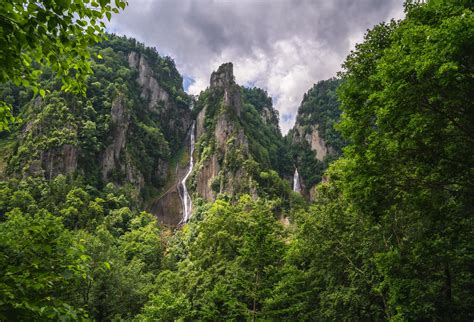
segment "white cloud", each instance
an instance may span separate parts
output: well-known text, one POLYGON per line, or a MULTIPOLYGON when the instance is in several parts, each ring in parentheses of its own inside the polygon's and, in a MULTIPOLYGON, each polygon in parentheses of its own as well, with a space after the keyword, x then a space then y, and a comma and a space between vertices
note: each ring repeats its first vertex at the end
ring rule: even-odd
POLYGON ((243 1, 187 0, 129 0, 129 8, 113 19, 110 28, 118 33, 133 36, 151 46, 157 47, 158 51, 174 58, 180 72, 196 81, 187 88, 190 94, 197 94, 209 85, 210 74, 221 64, 229 61, 233 62, 236 79, 239 84, 253 84, 266 90, 273 97, 275 107, 280 111, 282 132, 286 133, 293 125, 296 113, 303 96, 317 81, 335 76, 345 57, 356 42, 360 42, 366 29, 379 22, 402 17, 402 0, 330 0, 247 0, 243 1))

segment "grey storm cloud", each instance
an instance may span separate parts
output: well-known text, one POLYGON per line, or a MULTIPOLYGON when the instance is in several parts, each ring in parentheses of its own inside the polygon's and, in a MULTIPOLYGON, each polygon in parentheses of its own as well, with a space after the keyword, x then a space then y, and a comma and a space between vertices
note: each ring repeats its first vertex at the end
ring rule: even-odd
POLYGON ((197 94, 208 86, 210 73, 224 62, 233 62, 237 82, 244 85, 262 87, 271 95, 281 116, 280 125, 284 134, 293 125, 296 113, 304 93, 317 81, 335 76, 345 58, 356 43, 362 41, 365 30, 380 22, 403 17, 403 0, 129 0, 129 6, 121 13, 112 19, 108 30, 136 38, 148 45, 156 47, 161 54, 171 56, 184 76, 193 80, 188 90, 192 94, 197 94))

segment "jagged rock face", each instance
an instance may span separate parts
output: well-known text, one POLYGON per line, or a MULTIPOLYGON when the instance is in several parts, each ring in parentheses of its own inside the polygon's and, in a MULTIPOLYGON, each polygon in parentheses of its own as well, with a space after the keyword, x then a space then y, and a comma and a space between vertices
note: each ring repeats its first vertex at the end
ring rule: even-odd
POLYGON ((305 130, 304 128, 297 124, 295 128, 296 135, 294 137, 295 140, 299 140, 304 139, 310 145, 311 149, 316 152, 316 157, 319 161, 323 161, 327 155, 334 155, 335 151, 332 147, 328 145, 320 135, 318 129, 318 125, 314 125, 305 130))
POLYGON ((112 142, 105 150, 101 159, 101 167, 102 179, 106 181, 111 170, 117 167, 120 162, 120 155, 125 146, 127 133, 129 125, 129 115, 126 110, 123 97, 118 97, 113 101, 111 111, 112 133, 112 142))
POLYGON ((143 174, 138 171, 134 165, 129 155, 126 150, 127 135, 130 124, 130 116, 125 104, 125 99, 123 96, 119 96, 112 102, 111 115, 111 132, 112 142, 107 146, 102 155, 101 160, 101 170, 102 180, 106 182, 110 180, 111 171, 118 169, 120 169, 120 172, 125 174, 126 181, 134 186, 139 192, 145 185, 145 180, 143 174))
MULTIPOLYGON (((169 226, 177 226, 181 221, 183 217, 182 197, 183 193, 180 183, 184 177, 188 170, 188 164, 181 164, 179 163, 174 167, 172 167, 168 164, 163 163, 163 166, 159 170, 162 176, 173 179, 168 181, 168 185, 164 188, 164 192, 153 200, 148 207, 148 211, 156 216, 161 224, 169 226)), ((183 144, 189 150, 189 135, 183 144)))
MULTIPOLYGON (((299 146, 302 142, 306 142, 310 150, 315 151, 315 157, 318 161, 323 162, 325 158, 330 155, 336 155, 336 151, 332 147, 327 144, 323 138, 322 138, 318 129, 318 125, 306 126, 302 126, 297 122, 292 131, 292 145, 299 146)), ((301 182, 301 193, 307 198, 311 201, 314 201, 316 197, 316 185, 311 185, 313 184, 307 182, 306 178, 300 176, 301 182)), ((298 167, 298 164, 301 160, 297 158, 296 162, 298 167)))
POLYGON ((196 189, 197 193, 205 199, 210 201, 215 199, 216 192, 212 188, 214 182, 212 181, 218 176, 220 169, 216 154, 213 154, 208 160, 204 161, 203 165, 198 171, 196 178, 196 189))
POLYGON ((242 102, 240 91, 239 87, 236 85, 230 87, 226 87, 224 90, 224 105, 230 107, 234 110, 237 116, 240 117, 242 110, 243 103, 242 102))
POLYGON ((149 212, 155 215, 158 219, 161 224, 169 226, 175 226, 179 224, 182 217, 182 213, 181 200, 177 189, 173 189, 162 196, 151 205, 149 212))
MULTIPOLYGON (((104 151, 101 158, 101 166, 102 180, 107 181, 111 180, 110 175, 113 170, 118 170, 125 175, 126 182, 131 183, 137 190, 141 190, 145 185, 145 181, 144 176, 149 174, 141 173, 136 167, 131 157, 126 150, 126 144, 130 123, 130 113, 128 113, 124 97, 119 97, 113 101, 111 111, 111 132, 112 142, 104 151)), ((145 56, 133 51, 128 54, 128 61, 130 68, 138 68, 138 75, 137 82, 140 86, 141 92, 141 97, 147 101, 147 106, 149 110, 162 116, 169 124, 163 124, 163 126, 171 128, 177 133, 184 132, 190 121, 190 113, 183 113, 182 118, 176 117, 177 109, 176 105, 171 101, 170 96, 158 83, 155 77, 154 72, 147 60, 145 56)), ((162 180, 166 180, 169 164, 164 160, 160 160, 154 171, 153 175, 158 177, 162 180)))
POLYGON ((140 60, 140 56, 137 52, 133 51, 128 55, 128 62, 130 67, 134 68, 138 68, 138 65, 140 60))
MULTIPOLYGON (((129 67, 138 69, 138 75, 137 82, 140 86, 141 90, 141 97, 148 101, 148 109, 157 115, 160 120, 166 120, 165 122, 161 122, 161 124, 166 133, 173 134, 167 137, 170 142, 170 136, 175 137, 184 137, 187 129, 188 129, 191 123, 191 112, 189 108, 185 109, 179 108, 171 98, 170 94, 158 83, 157 79, 152 67, 144 56, 132 51, 128 56, 129 67)), ((172 142, 175 144, 180 142, 172 142)))
POLYGON ((195 176, 196 190, 198 194, 209 201, 214 200, 218 193, 225 193, 232 195, 245 191, 251 193, 248 183, 251 179, 243 168, 239 166, 236 169, 234 165, 241 161, 234 160, 237 158, 245 159, 249 154, 248 142, 243 129, 239 125, 238 119, 241 113, 243 104, 239 86, 235 84, 231 62, 220 66, 217 72, 212 73, 210 85, 210 90, 221 91, 222 95, 223 108, 216 115, 212 116, 207 115, 208 106, 204 107, 197 116, 197 140, 206 135, 204 125, 207 117, 214 117, 214 129, 211 136, 208 139, 213 148, 213 154, 198 162, 199 166, 195 171, 195 176))
POLYGON ((183 212, 181 198, 181 192, 179 188, 179 182, 184 175, 188 167, 180 167, 178 163, 175 169, 170 169, 168 165, 159 171, 163 171, 164 176, 174 177, 177 179, 169 183, 169 186, 165 187, 165 192, 153 200, 149 206, 148 211, 156 216, 161 224, 169 226, 177 226, 183 218, 183 212), (174 175, 171 173, 174 172, 174 175))
POLYGON ((215 73, 214 71, 211 75, 210 82, 210 86, 213 87, 227 87, 231 85, 235 84, 235 79, 233 73, 233 64, 229 62, 221 65, 215 73))
POLYGON ((198 113, 196 121, 196 136, 197 138, 201 137, 205 130, 204 126, 205 122, 207 107, 206 105, 202 110, 198 113))
POLYGON ((306 136, 305 138, 310 145, 311 145, 311 149, 316 152, 316 157, 319 161, 323 161, 323 160, 327 155, 331 155, 336 154, 334 150, 331 146, 327 145, 325 141, 321 138, 317 126, 313 126, 311 133, 307 135, 306 136))
POLYGON ((318 183, 325 180, 324 173, 329 163, 340 155, 345 142, 334 127, 339 121, 341 112, 339 108, 340 104, 337 95, 337 89, 340 84, 340 79, 333 78, 328 80, 320 81, 316 84, 305 94, 298 111, 295 127, 289 132, 289 136, 292 146, 292 152, 295 163, 300 173, 303 185, 302 193, 310 200, 316 198, 315 187, 318 183))
MULTIPOLYGON (((41 153, 41 168, 44 169, 44 174, 46 178, 50 180, 54 178, 60 174, 71 174, 75 172, 77 168, 78 150, 76 146, 70 145, 63 145, 63 146, 45 151, 41 153)), ((30 170, 33 170, 35 162, 32 169, 31 167, 30 170)))
MULTIPOLYGON (((131 186, 130 192, 141 207, 147 208, 176 178, 168 176, 176 169, 174 163, 178 153, 186 142, 186 133, 191 124, 190 98, 182 89, 182 80, 171 58, 162 58, 156 51, 122 39, 118 47, 116 42, 98 44, 97 50, 102 50, 103 59, 98 60, 92 67, 96 73, 87 80, 88 91, 85 97, 67 93, 55 88, 43 98, 26 96, 19 101, 19 108, 26 122, 22 129, 17 129, 18 144, 4 147, 7 151, 0 158, 0 172, 20 176, 37 176, 52 180, 58 175, 80 175, 88 184, 95 185, 100 189, 108 183, 131 186)), ((163 220, 172 223, 171 217, 180 219, 180 211, 172 213, 172 209, 181 209, 177 190, 173 197, 168 196, 161 210, 167 209, 163 220)), ((41 80, 49 88, 49 80, 41 80)))
POLYGON ((217 146, 221 149, 225 150, 227 141, 234 131, 234 127, 232 123, 228 119, 227 115, 224 113, 219 115, 216 124, 215 133, 215 137, 217 142, 217 146))
POLYGON ((242 100, 239 86, 235 83, 235 79, 233 73, 233 63, 225 63, 219 67, 217 71, 211 74, 210 85, 211 88, 222 88, 224 91, 224 105, 233 109, 238 116, 240 116, 242 109, 242 100))
POLYGON ((138 68, 139 74, 137 81, 140 86, 142 90, 141 94, 142 98, 148 100, 148 106, 151 111, 157 111, 157 102, 163 102, 165 106, 169 104, 169 95, 158 83, 154 75, 153 71, 151 67, 144 56, 142 56, 135 52, 131 52, 128 57, 129 66, 133 68, 138 68))
POLYGON ((270 107, 266 107, 266 105, 262 110, 261 114, 263 121, 267 124, 271 125, 277 129, 279 129, 279 119, 278 114, 276 110, 270 107))
MULTIPOLYGON (((79 149, 76 145, 77 141, 73 143, 68 143, 58 146, 50 147, 44 150, 37 151, 37 154, 32 155, 33 158, 29 160, 23 160, 23 165, 27 165, 23 176, 43 176, 50 180, 61 174, 69 175, 75 172, 78 167, 78 163, 79 149)), ((42 136, 44 131, 48 131, 49 130, 42 127, 47 127, 45 124, 36 120, 31 120, 24 125, 20 138, 23 139, 29 136, 42 136)), ((77 128, 76 124, 67 122, 64 126, 72 136, 77 137, 77 128)), ((42 108, 42 99, 35 98, 33 105, 34 107, 40 109, 42 108)))

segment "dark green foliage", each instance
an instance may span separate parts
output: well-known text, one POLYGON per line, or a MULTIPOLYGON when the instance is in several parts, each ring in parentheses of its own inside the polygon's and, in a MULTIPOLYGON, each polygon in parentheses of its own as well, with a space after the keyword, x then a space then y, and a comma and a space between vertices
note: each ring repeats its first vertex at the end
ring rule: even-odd
POLYGON ((164 271, 159 275, 157 283, 158 289, 156 294, 145 307, 142 318, 147 320, 200 319, 208 320, 225 319, 248 319, 264 317, 266 313, 264 306, 265 299, 270 297, 273 286, 278 279, 284 247, 282 228, 272 213, 273 203, 262 200, 253 201, 249 196, 244 196, 235 205, 219 199, 208 209, 199 209, 195 216, 203 218, 188 225, 183 233, 174 242, 181 243, 168 254, 171 269, 164 271))
POLYGON ((66 297, 86 273, 89 257, 85 255, 83 243, 76 239, 61 223, 61 219, 52 215, 45 209, 37 211, 32 203, 32 197, 26 192, 16 191, 12 197, 14 204, 19 205, 23 202, 28 203, 28 207, 34 214, 18 208, 14 208, 3 215, 0 224, 0 317, 5 320, 40 320, 79 319, 86 316, 82 307, 66 297))
POLYGON ((355 208, 382 223, 387 236, 396 236, 387 242, 391 248, 373 256, 383 280, 379 287, 387 299, 388 315, 410 319, 469 319, 474 298, 466 291, 472 284, 472 275, 468 273, 469 257, 466 251, 473 233, 472 218, 473 191, 472 176, 474 165, 472 86, 473 59, 471 54, 474 35, 474 17, 472 11, 462 5, 434 1, 424 5, 415 5, 407 12, 407 19, 398 24, 380 25, 368 34, 366 42, 350 55, 345 64, 347 80, 340 91, 345 115, 341 128, 355 143, 346 150, 351 161, 345 168, 345 178, 352 177, 343 187, 355 208))
POLYGON ((260 89, 256 88, 242 88, 243 93, 244 109, 242 115, 241 123, 249 142, 250 153, 252 154, 256 161, 260 163, 263 167, 267 167, 273 169, 283 176, 290 176, 292 171, 291 163, 288 148, 284 141, 278 126, 278 112, 273 108, 271 98, 267 96, 267 93, 260 89))
POLYGON ((72 182, 62 175, 50 182, 41 179, 15 180, 0 183, 0 244, 0 264, 2 271, 0 278, 0 317, 7 319, 33 320, 60 319, 77 319, 88 316, 98 320, 109 320, 120 317, 130 318, 137 314, 150 295, 152 280, 161 267, 162 246, 156 221, 150 214, 140 213, 128 207, 133 205, 127 192, 108 185, 103 192, 79 182, 72 182))
POLYGON ((300 316, 308 319, 308 311, 318 320, 390 320, 399 321, 444 320, 469 321, 473 319, 472 270, 473 210, 474 194, 472 180, 474 165, 472 79, 473 64, 472 53, 474 22, 472 10, 460 4, 432 1, 425 4, 409 4, 406 20, 382 24, 369 31, 365 39, 347 59, 344 65, 344 81, 339 90, 344 115, 340 127, 351 143, 344 150, 344 157, 336 162, 329 171, 329 182, 321 187, 317 195, 318 204, 305 216, 301 216, 296 242, 290 251, 287 275, 277 289, 277 296, 271 307, 278 311, 277 317, 300 316), (295 287, 295 282, 309 287, 295 287))
MULTIPOLYGON (((13 82, 18 86, 31 87, 35 94, 45 95, 45 91, 38 82, 39 77, 42 73, 38 66, 46 66, 51 69, 61 78, 63 90, 85 93, 85 80, 92 72, 89 58, 91 54, 87 47, 101 40, 105 27, 105 18, 111 19, 112 12, 117 13, 126 6, 126 1, 115 0, 113 8, 110 0, 88 2, 67 0, 39 3, 27 0, 13 0, 3 2, 0 8, 0 83, 13 82)), ((8 123, 13 121, 11 100, 0 100, 0 132, 8 128, 8 123)))
POLYGON ((362 217, 350 210, 348 202, 333 185, 323 184, 319 191, 318 204, 311 207, 308 212, 299 212, 295 218, 297 226, 293 242, 286 256, 286 265, 283 270, 283 277, 275 289, 273 298, 268 300, 268 304, 275 319, 322 320, 341 320, 361 321, 386 319, 384 308, 384 299, 373 285, 379 278, 370 255, 384 247, 377 238, 381 228, 368 218, 362 217))
POLYGON ((154 320, 395 321, 473 321, 473 273, 474 135, 473 74, 474 15, 468 1, 452 3, 433 0, 426 3, 406 2, 406 20, 376 26, 346 59, 340 81, 334 79, 316 84, 303 99, 298 122, 304 132, 317 125, 320 136, 338 152, 320 163, 306 141, 293 142, 295 131, 283 140, 276 122, 278 117, 266 92, 259 89, 243 89, 232 83, 226 90, 231 94, 240 93, 243 101, 241 114, 225 105, 223 88, 210 88, 202 93, 196 103, 194 115, 206 107, 205 132, 195 146, 199 162, 215 155, 220 168, 210 184, 216 195, 230 177, 235 193, 222 192, 212 204, 194 196, 192 220, 173 232, 163 232, 152 216, 144 212, 135 186, 125 184, 123 169, 116 168, 111 179, 122 186, 103 181, 96 161, 102 151, 112 143, 118 125, 110 121, 113 104, 120 100, 125 117, 130 119, 126 159, 144 174, 145 190, 152 193, 164 185, 156 174, 157 162, 175 157, 184 135, 167 126, 168 116, 149 110, 135 81, 137 72, 127 67, 127 55, 131 49, 147 56, 178 112, 188 108, 189 101, 180 88, 181 79, 172 62, 132 40, 116 37, 92 49, 103 57, 90 62, 96 74, 89 77, 86 98, 60 92, 61 83, 44 76, 42 83, 51 93, 38 100, 31 92, 3 83, 2 98, 17 109, 26 123, 9 135, 0 136, 0 151, 7 156, 0 170, 8 169, 7 180, 0 183, 0 320, 154 320), (314 195, 316 202, 309 206, 299 194, 292 193, 286 177, 293 173, 293 156, 303 179, 311 185, 320 181, 325 168, 328 180, 318 185, 314 195), (78 171, 62 176, 61 165, 43 166, 66 146, 80 149, 78 171), (222 143, 215 134, 218 121, 231 129, 222 143), (338 117, 347 147, 334 129, 338 117), (343 148, 344 155, 328 166, 343 148), (249 190, 258 197, 241 194, 249 190))

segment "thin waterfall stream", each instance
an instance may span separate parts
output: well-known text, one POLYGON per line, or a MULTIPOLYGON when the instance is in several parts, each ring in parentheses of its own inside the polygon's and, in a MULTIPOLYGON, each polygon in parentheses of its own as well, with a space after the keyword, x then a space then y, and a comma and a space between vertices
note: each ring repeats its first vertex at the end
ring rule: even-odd
POLYGON ((297 169, 295 169, 295 171, 293 179, 293 191, 300 193, 301 191, 301 186, 300 181, 299 174, 297 169))
POLYGON ((194 163, 193 154, 195 146, 195 122, 193 121, 191 129, 190 138, 190 150, 189 167, 185 175, 180 183, 182 190, 183 217, 180 223, 186 223, 189 219, 191 215, 192 211, 192 201, 190 195, 186 186, 186 182, 193 170, 194 163))

